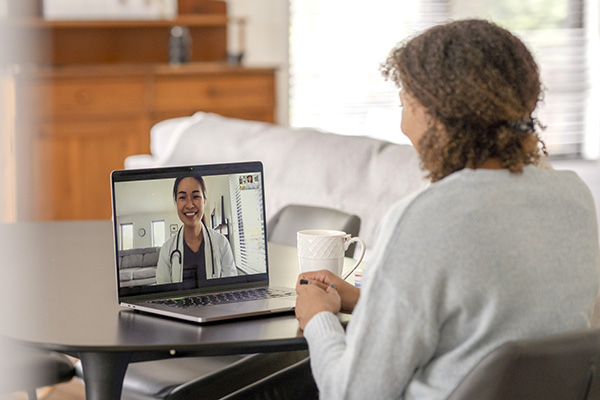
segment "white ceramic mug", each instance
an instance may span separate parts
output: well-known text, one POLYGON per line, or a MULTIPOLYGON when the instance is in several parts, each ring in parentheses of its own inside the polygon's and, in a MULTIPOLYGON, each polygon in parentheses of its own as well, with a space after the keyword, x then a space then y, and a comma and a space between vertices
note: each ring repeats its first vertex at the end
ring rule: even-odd
POLYGON ((364 256, 366 248, 364 241, 358 237, 351 238, 351 235, 342 231, 332 230, 302 230, 297 233, 298 252, 300 273, 325 269, 345 279, 358 267, 364 256), (344 264, 344 260, 345 252, 351 244, 357 242, 361 245, 361 251, 360 256, 350 270, 342 276, 344 264))

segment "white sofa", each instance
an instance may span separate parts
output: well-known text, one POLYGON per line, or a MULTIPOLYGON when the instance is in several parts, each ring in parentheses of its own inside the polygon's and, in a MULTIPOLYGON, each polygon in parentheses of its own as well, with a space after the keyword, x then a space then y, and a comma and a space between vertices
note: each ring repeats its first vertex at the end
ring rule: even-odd
POLYGON ((311 129, 295 129, 259 122, 227 118, 214 114, 200 112, 190 117, 178 118, 162 121, 151 129, 151 154, 128 157, 125 162, 126 169, 134 168, 257 160, 264 163, 267 220, 286 204, 314 205, 334 208, 358 215, 361 219, 361 236, 366 242, 368 248, 372 248, 377 228, 383 216, 395 202, 427 185, 423 172, 420 168, 417 154, 412 146, 394 144, 366 137, 344 136, 311 129))

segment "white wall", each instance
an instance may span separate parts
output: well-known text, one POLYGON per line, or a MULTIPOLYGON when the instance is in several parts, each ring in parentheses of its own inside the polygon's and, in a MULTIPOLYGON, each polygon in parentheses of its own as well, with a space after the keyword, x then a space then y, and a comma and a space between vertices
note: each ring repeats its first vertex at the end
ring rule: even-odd
POLYGON ((583 150, 583 157, 592 160, 596 160, 600 158, 600 127, 600 119, 597 112, 600 105, 600 74, 597 72, 600 71, 600 8, 598 0, 588 0, 585 4, 587 10, 586 19, 587 30, 586 37, 588 48, 588 67, 590 72, 589 83, 591 90, 589 90, 588 104, 586 112, 586 135, 583 150), (590 29, 590 27, 595 27, 595 29, 590 29))
MULTIPOLYGON (((172 211, 163 213, 159 212, 149 213, 139 213, 128 215, 119 216, 117 222, 118 225, 130 223, 133 225, 133 248, 141 248, 152 247, 152 221, 165 220, 165 240, 168 240, 171 235, 170 230, 170 225, 181 225, 181 222, 175 210, 172 211), (144 236, 140 236, 139 231, 142 227, 146 232, 144 236)), ((118 230, 119 238, 119 249, 121 249, 120 229, 118 230)))
POLYGON ((273 66, 278 68, 276 86, 277 90, 276 123, 283 125, 288 125, 288 42, 289 20, 289 2, 280 0, 225 0, 228 4, 228 12, 231 17, 242 17, 246 19, 246 52, 244 62, 247 66, 257 65, 264 66, 273 66))

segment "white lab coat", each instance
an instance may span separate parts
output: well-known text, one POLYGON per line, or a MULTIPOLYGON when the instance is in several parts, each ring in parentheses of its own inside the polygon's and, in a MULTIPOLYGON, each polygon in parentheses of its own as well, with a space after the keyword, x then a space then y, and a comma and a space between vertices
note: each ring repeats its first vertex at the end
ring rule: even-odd
MULTIPOLYGON (((237 272, 232 251, 229 243, 226 237, 212 229, 208 229, 202 225, 205 249, 205 259, 206 277, 209 279, 230 276, 236 276, 237 272), (213 259, 215 264, 213 273, 213 259), (212 243, 212 252, 211 249, 211 241, 212 243), (210 241, 206 239, 210 237, 210 241)), ((160 251, 156 274, 156 278, 157 284, 182 282, 183 278, 183 267, 182 265, 184 248, 182 227, 179 234, 173 236, 164 243, 160 251), (180 253, 172 254, 177 248, 180 253), (176 243, 179 235, 179 243, 176 243), (181 253, 181 257, 177 256, 181 253)))

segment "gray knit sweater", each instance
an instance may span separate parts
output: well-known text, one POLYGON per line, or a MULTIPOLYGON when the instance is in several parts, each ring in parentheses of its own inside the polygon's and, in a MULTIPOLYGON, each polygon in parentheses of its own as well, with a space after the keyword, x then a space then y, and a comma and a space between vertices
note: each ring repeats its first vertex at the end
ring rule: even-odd
POLYGON ((585 184, 572 172, 547 170, 529 165, 522 174, 513 174, 505 170, 465 170, 455 173, 393 207, 381 228, 375 257, 366 270, 361 295, 346 333, 333 313, 321 312, 311 319, 304 332, 309 345, 312 368, 322 399, 444 399, 476 362, 496 346, 511 339, 534 337, 588 327, 599 285, 599 246, 593 198, 585 184))

